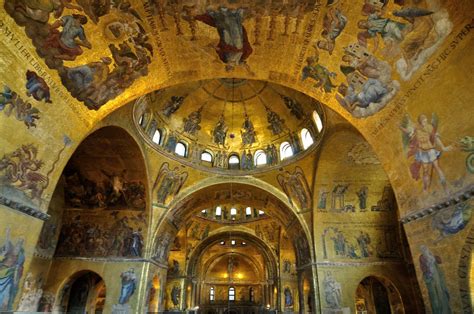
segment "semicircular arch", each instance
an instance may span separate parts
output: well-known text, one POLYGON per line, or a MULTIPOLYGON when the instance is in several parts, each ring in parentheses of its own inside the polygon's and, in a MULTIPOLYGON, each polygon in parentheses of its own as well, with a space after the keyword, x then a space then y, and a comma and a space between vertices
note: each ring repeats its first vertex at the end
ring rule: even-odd
MULTIPOLYGON (((270 278, 277 275, 277 257, 275 253, 269 245, 264 241, 257 237, 253 234, 247 231, 233 231, 232 234, 233 237, 242 238, 246 239, 249 243, 252 243, 261 249, 262 254, 265 260, 267 265, 269 265, 268 270, 268 277, 270 278)), ((225 231, 217 232, 215 234, 211 235, 199 244, 190 252, 190 256, 189 261, 187 264, 185 272, 188 276, 193 277, 197 275, 197 268, 199 264, 198 262, 204 252, 211 246, 221 241, 224 236, 228 238, 229 230, 225 231)))

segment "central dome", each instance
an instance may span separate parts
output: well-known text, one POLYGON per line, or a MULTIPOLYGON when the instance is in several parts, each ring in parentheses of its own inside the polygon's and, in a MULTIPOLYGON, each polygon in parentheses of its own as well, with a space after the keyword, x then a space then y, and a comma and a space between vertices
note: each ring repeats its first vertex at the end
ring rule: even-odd
POLYGON ((263 81, 228 78, 221 78, 184 84, 153 92, 139 102, 135 108, 135 114, 137 125, 150 144, 157 149, 189 161, 202 164, 208 168, 239 170, 253 170, 279 164, 284 160, 298 155, 319 141, 323 127, 323 112, 319 103, 306 95, 285 87, 263 81), (259 151, 263 157, 257 160, 259 151), (247 159, 247 163, 242 164, 243 159, 247 159))

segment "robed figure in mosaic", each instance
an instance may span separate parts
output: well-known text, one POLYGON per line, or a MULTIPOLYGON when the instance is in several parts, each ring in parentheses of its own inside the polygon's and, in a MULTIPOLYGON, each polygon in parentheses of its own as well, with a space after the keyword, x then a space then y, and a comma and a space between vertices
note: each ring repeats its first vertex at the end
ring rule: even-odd
POLYGON ((423 279, 427 288, 433 314, 448 314, 452 313, 449 303, 449 293, 446 286, 446 283, 443 272, 439 266, 441 263, 441 259, 439 256, 435 256, 426 246, 422 245, 421 248, 422 253, 419 258, 420 266, 423 273, 423 279))

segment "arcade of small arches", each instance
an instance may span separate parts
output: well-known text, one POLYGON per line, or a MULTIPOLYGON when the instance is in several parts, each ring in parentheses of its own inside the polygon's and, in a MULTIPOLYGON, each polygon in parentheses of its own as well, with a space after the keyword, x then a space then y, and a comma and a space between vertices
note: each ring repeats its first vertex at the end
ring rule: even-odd
POLYGON ((231 79, 221 79, 190 84, 148 95, 136 104, 134 113, 136 126, 140 133, 151 147, 171 157, 177 156, 181 161, 208 170, 242 170, 246 172, 257 169, 267 170, 290 163, 292 158, 301 157, 319 145, 324 131, 324 111, 318 103, 300 94, 289 96, 296 93, 277 85, 259 81, 231 79), (199 102, 203 102, 198 111, 191 112, 186 118, 185 113, 189 113, 186 107, 192 108, 199 102), (252 87, 250 92, 244 88, 253 85, 258 85, 258 92, 252 87), (204 91, 208 97, 204 101, 199 93, 204 91), (267 116, 266 126, 259 115, 267 116), (225 112, 230 105, 232 114, 225 112), (213 87, 213 93, 208 91, 209 85, 213 87), (280 115, 286 115, 286 120, 281 118, 280 115), (266 105, 272 103, 272 110, 266 105), (252 119, 259 120, 253 124, 252 119), (221 107, 223 112, 219 114, 221 107), (240 97, 235 96, 236 92, 240 97))
POLYGON ((265 212, 262 210, 248 206, 233 206, 228 209, 227 206, 217 206, 212 209, 202 209, 199 215, 204 218, 214 220, 227 222, 231 222, 248 221, 253 220, 260 219, 265 217, 265 212))

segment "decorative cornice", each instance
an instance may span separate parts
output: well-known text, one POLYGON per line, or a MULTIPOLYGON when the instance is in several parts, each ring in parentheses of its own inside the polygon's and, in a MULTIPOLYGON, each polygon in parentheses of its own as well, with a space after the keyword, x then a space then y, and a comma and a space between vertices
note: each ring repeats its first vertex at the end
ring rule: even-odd
POLYGON ((151 263, 157 266, 162 267, 163 267, 163 265, 151 259, 143 258, 137 258, 115 257, 74 257, 58 256, 54 256, 53 259, 56 260, 82 260, 96 262, 115 262, 122 263, 127 262, 125 263, 136 262, 144 262, 151 263))
POLYGON ((50 255, 42 254, 35 250, 35 253, 34 251, 33 256, 41 259, 48 260, 52 260, 54 256, 50 255))
POLYGON ((422 209, 409 214, 401 218, 400 221, 403 225, 417 220, 422 219, 448 207, 452 206, 472 198, 474 195, 474 185, 470 185, 463 190, 456 193, 440 202, 433 205, 427 208, 422 209))
POLYGON ((25 214, 38 219, 45 221, 49 219, 50 217, 51 216, 37 209, 24 204, 18 202, 7 198, 4 196, 0 196, 0 204, 5 206, 16 211, 18 211, 25 214))
POLYGON ((319 266, 326 266, 347 267, 358 267, 377 266, 392 265, 407 264, 402 260, 393 260, 389 261, 385 261, 367 262, 328 262, 330 261, 324 262, 317 262, 316 265, 319 266))

